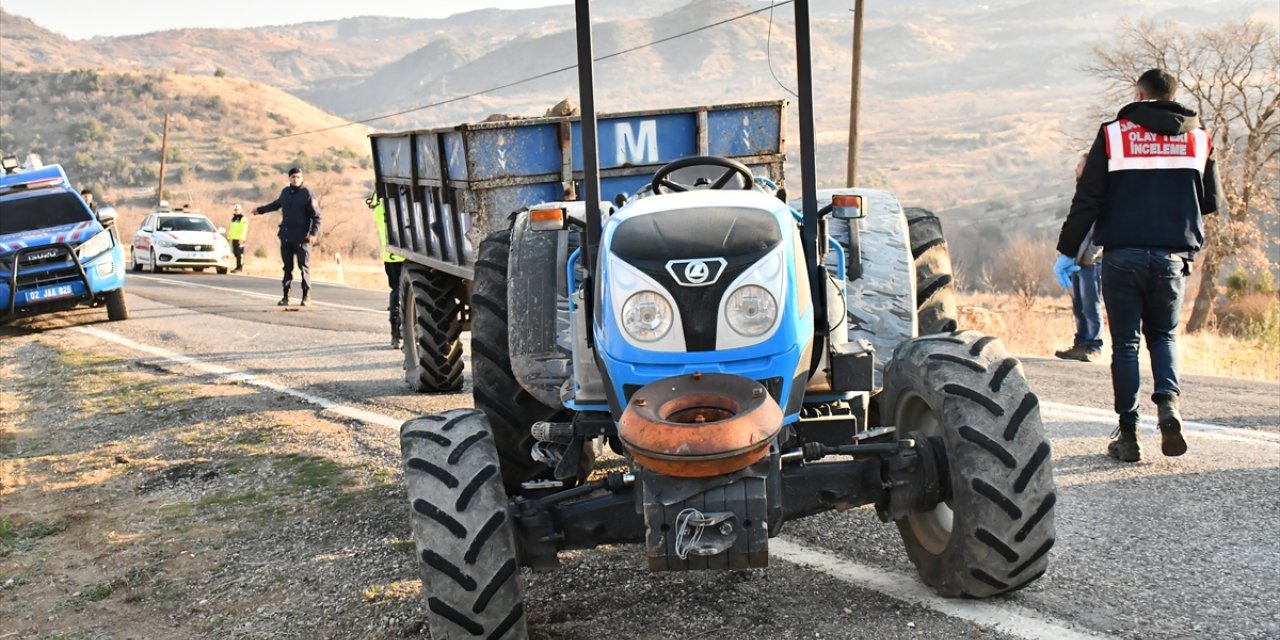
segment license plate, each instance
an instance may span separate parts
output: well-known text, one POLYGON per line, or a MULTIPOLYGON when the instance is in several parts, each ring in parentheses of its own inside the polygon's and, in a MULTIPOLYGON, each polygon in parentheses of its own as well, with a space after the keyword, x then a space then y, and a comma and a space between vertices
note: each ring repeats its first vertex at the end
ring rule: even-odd
POLYGON ((30 303, 46 301, 69 296, 74 295, 74 291, 72 285, 56 285, 32 291, 27 291, 25 295, 26 302, 30 303))

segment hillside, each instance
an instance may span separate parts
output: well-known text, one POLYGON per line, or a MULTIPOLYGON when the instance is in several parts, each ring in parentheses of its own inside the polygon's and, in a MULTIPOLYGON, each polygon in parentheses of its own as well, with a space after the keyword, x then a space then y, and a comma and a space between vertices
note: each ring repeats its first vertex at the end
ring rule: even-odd
POLYGON ((10 13, 0 7, 0 71, 31 69, 66 69, 78 67, 99 67, 104 62, 101 56, 89 46, 72 40, 41 27, 27 18, 10 13))
MULTIPOLYGON (((367 127, 352 126, 306 136, 272 140, 279 135, 342 125, 347 121, 324 112, 280 90, 240 79, 190 76, 166 72, 112 73, 93 71, 47 72, 5 72, 0 78, 4 107, 0 114, 0 150, 17 154, 36 153, 47 163, 62 163, 76 184, 93 188, 101 201, 115 205, 122 213, 123 227, 129 234, 155 202, 165 112, 170 114, 165 191, 172 204, 189 204, 210 214, 218 223, 226 222, 231 202, 260 203, 270 201, 284 184, 283 172, 295 165, 306 169, 308 183, 324 203, 331 222, 364 214, 363 200, 370 184, 367 127)), ((373 250, 371 238, 366 245, 335 250, 373 250)), ((264 233, 257 239, 269 245, 270 236, 264 233)))

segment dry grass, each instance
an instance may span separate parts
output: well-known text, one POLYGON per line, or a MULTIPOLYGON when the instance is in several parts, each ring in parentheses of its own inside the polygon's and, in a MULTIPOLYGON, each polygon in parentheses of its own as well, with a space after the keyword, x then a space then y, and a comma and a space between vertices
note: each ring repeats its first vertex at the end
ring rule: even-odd
MULTIPOLYGON (((961 296, 961 326, 978 330, 1000 337, 1012 352, 1027 356, 1052 357, 1054 351, 1071 346, 1074 330, 1070 301, 1066 296, 1040 297, 1030 309, 1025 309, 1015 296, 979 293, 961 296)), ((1181 334, 1178 339, 1181 371, 1187 374, 1214 375, 1280 382, 1280 342, 1221 335, 1211 332, 1181 334)), ((1109 338, 1104 333, 1104 358, 1109 358, 1109 338)), ((1144 371, 1150 367, 1144 347, 1142 356, 1144 371)), ((1191 307, 1189 303, 1183 306, 1184 324, 1191 307)))

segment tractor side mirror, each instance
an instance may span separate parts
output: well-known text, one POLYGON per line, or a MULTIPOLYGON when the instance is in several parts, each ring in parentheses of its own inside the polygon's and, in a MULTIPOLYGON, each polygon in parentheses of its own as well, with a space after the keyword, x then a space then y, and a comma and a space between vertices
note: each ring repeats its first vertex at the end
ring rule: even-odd
POLYGON ((102 207, 97 212, 97 217, 100 222, 104 224, 110 223, 116 220, 117 216, 116 210, 112 207, 102 207))

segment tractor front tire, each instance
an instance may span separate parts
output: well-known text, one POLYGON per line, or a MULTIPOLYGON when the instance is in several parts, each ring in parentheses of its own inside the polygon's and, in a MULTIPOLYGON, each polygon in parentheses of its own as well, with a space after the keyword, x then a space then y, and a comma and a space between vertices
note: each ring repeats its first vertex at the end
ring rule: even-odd
POLYGON ((511 230, 500 230, 490 234, 481 242, 475 269, 472 298, 472 370, 474 406, 487 415, 502 463, 501 468, 504 485, 511 496, 518 492, 522 483, 546 471, 546 466, 534 460, 530 454, 534 441, 530 429, 535 421, 555 421, 567 415, 564 410, 545 405, 521 386, 513 373, 509 348, 510 330, 508 312, 508 282, 511 230))
POLYGON ((922 337, 900 344, 886 370, 883 407, 888 422, 897 426, 900 433, 920 432, 945 453, 949 490, 944 490, 944 501, 929 511, 916 511, 896 521, 908 554, 923 581, 942 596, 982 598, 1022 588, 1044 573, 1054 541, 1055 486, 1052 473, 1051 447, 1044 434, 1037 397, 1030 390, 1019 362, 1008 355, 999 340, 968 331, 922 337))
POLYGON ((904 210, 908 225, 911 249, 916 275, 916 310, 918 335, 953 332, 958 328, 955 287, 949 251, 939 218, 927 209, 907 206, 904 210))
POLYGON ((469 638, 473 637, 523 639, 527 636, 513 522, 507 511, 507 497, 501 483, 498 454, 485 414, 472 409, 456 409, 437 415, 430 415, 408 421, 401 428, 401 450, 418 565, 421 573, 430 635, 435 638, 469 638))
POLYGON ((455 276, 423 267, 409 266, 402 271, 401 294, 404 334, 403 354, 406 383, 416 392, 450 392, 459 390, 463 384, 462 309, 458 294, 460 282, 455 276))

